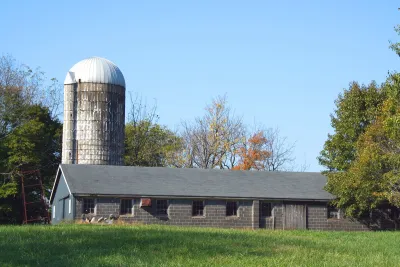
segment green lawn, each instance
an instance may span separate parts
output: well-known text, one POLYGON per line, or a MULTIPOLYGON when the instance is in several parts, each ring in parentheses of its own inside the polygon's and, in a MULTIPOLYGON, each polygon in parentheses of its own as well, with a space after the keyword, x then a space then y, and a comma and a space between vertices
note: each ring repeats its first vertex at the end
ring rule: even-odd
POLYGON ((246 230, 211 229, 150 225, 121 226, 71 225, 53 226, 0 226, 0 266, 239 266, 380 266, 400 266, 400 232, 338 232, 246 230))

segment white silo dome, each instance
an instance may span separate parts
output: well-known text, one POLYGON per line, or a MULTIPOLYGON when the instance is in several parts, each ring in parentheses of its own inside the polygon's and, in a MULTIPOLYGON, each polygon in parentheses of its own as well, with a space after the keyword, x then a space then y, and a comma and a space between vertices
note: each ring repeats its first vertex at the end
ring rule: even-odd
POLYGON ((119 85, 125 88, 125 82, 124 77, 121 71, 115 64, 108 60, 100 57, 91 57, 81 61, 77 63, 71 68, 67 74, 65 79, 64 84, 71 84, 79 82, 84 82, 99 83, 119 85))

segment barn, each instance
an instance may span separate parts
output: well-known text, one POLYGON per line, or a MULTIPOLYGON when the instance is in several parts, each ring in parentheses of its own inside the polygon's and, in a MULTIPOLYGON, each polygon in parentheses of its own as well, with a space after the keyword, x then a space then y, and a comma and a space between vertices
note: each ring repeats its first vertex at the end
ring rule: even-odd
POLYGON ((103 165, 60 164, 51 195, 52 223, 56 224, 64 220, 80 220, 84 217, 95 220, 112 215, 126 222, 137 222, 146 224, 157 223, 161 224, 234 228, 241 228, 343 230, 368 230, 367 226, 357 221, 345 218, 339 211, 330 207, 329 202, 335 197, 323 189, 327 178, 319 173, 295 172, 272 172, 166 168, 160 167, 138 167, 103 165))
POLYGON ((113 215, 124 221, 131 222, 239 228, 350 230, 364 230, 368 228, 362 223, 344 218, 341 212, 330 207, 329 202, 335 197, 323 189, 327 178, 319 173, 270 172, 190 169, 131 167, 123 166, 125 123, 125 104, 126 84, 121 70, 112 62, 104 58, 92 57, 76 63, 67 73, 64 83, 64 114, 62 156, 62 162, 57 172, 50 200, 52 211, 52 223, 56 224, 62 221, 80 220, 84 217, 94 220, 113 215))

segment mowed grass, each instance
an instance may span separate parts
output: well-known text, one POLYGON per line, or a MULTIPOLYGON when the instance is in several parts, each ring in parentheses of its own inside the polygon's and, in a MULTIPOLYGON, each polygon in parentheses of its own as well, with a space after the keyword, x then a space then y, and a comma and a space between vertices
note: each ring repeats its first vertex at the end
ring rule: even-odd
POLYGON ((245 230, 213 229, 153 225, 113 226, 71 224, 54 226, 0 226, 0 266, 319 266, 400 266, 400 232, 342 232, 245 230))

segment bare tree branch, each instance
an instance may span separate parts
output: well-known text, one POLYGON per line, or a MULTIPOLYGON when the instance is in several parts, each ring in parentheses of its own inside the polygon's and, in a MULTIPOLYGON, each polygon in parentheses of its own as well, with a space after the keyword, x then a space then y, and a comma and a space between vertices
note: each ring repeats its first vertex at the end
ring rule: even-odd
POLYGON ((270 151, 270 157, 267 158, 264 163, 265 167, 265 170, 270 171, 287 171, 292 170, 295 162, 295 158, 293 155, 295 147, 295 143, 289 143, 286 136, 280 136, 280 131, 278 127, 274 128, 268 128, 267 130, 263 130, 264 136, 268 139, 266 146, 268 151, 270 151))

